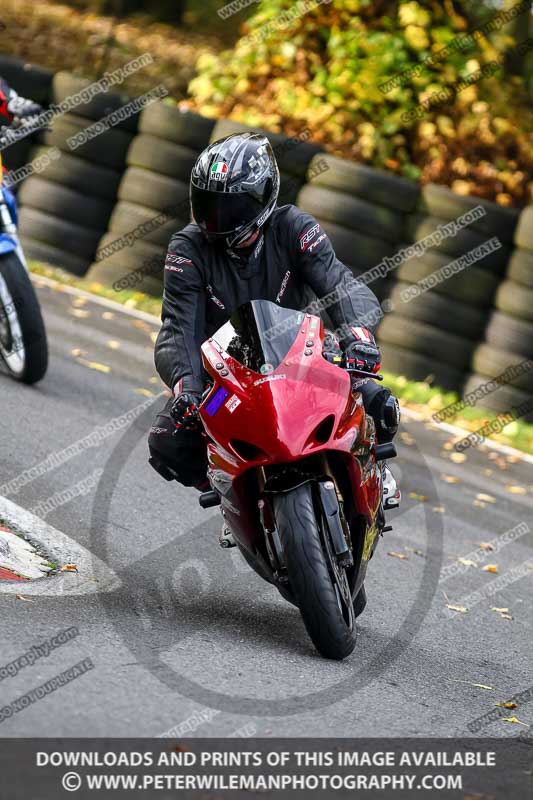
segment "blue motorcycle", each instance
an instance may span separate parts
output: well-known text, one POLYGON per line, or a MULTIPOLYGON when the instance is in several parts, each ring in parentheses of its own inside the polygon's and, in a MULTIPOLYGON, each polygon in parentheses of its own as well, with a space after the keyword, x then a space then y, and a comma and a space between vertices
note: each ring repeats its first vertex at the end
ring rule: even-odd
MULTIPOLYGON (((0 153, 0 366, 2 361, 12 378, 31 385, 42 379, 46 372, 48 364, 48 348, 45 328, 41 311, 35 291, 30 279, 26 261, 17 235, 17 211, 15 198, 8 188, 1 185, 2 179, 1 152, 0 153)), ((0 131, 0 148, 2 145, 2 137, 0 131)))

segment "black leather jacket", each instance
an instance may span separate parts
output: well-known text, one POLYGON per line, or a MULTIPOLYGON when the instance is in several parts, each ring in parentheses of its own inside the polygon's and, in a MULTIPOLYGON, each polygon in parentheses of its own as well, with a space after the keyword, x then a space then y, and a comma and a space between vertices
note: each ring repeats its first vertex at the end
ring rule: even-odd
MULTIPOLYGON (((375 296, 368 287, 356 281, 350 270, 337 259, 329 239, 313 217, 290 204, 275 209, 248 258, 235 259, 221 247, 207 242, 196 224, 190 224, 171 239, 165 265, 162 326, 155 345, 155 360, 157 371, 167 386, 173 390, 181 380, 179 391, 202 391, 204 383, 200 351, 201 343, 226 322, 233 311, 244 303, 254 299, 268 299, 288 308, 303 309, 316 298, 326 298, 327 313, 336 328, 340 330, 339 338, 344 346, 354 338, 349 331, 350 326, 362 325, 373 331, 381 315, 381 309, 375 296)), ((309 309, 316 314, 316 306, 309 309)))

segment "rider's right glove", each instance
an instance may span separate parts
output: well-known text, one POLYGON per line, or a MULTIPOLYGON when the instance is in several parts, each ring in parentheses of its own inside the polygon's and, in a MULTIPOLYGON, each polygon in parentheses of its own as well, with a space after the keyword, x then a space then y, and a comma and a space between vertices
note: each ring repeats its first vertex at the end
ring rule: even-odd
POLYGON ((177 428, 189 430, 197 430, 200 426, 197 414, 198 408, 202 400, 201 394, 194 392, 180 392, 175 398, 170 410, 170 414, 177 428))

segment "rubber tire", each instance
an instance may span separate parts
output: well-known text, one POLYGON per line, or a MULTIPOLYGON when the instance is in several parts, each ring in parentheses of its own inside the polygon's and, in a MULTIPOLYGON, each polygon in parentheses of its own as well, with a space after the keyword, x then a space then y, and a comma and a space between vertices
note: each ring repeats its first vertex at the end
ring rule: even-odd
POLYGON ((469 367, 473 350, 476 345, 472 342, 466 342, 463 337, 452 334, 436 327, 392 313, 385 316, 378 328, 378 341, 382 341, 392 345, 402 347, 433 359, 436 365, 441 362, 463 372, 469 367))
POLYGON ((453 391, 460 392, 465 380, 465 376, 463 372, 427 356, 420 355, 418 352, 386 343, 380 342, 383 369, 393 374, 403 376, 411 380, 425 382, 432 386, 439 387, 447 391, 453 391))
POLYGON ((28 236, 21 236, 21 241, 25 254, 27 258, 46 263, 52 266, 59 267, 69 272, 79 276, 85 275, 90 265, 90 260, 82 258, 72 253, 34 239, 28 236))
POLYGON ((269 141, 273 149, 280 170, 290 175, 298 177, 304 181, 310 164, 314 157, 323 152, 321 147, 317 144, 306 141, 297 137, 292 138, 256 127, 251 127, 245 124, 229 119, 220 119, 216 123, 211 135, 211 143, 235 133, 247 132, 258 133, 266 137, 269 141))
POLYGON ((113 128, 105 131, 72 150, 66 140, 96 123, 92 120, 70 114, 66 114, 53 120, 52 125, 52 130, 44 133, 43 140, 46 145, 58 147, 62 151, 97 164, 119 170, 124 168, 126 161, 126 156, 133 137, 131 133, 113 128))
POLYGON ((533 290, 533 251, 515 249, 510 259, 506 277, 533 290))
MULTIPOLYGON (((485 308, 491 304, 496 290, 499 284, 498 277, 489 271, 473 266, 469 266, 461 271, 434 287, 431 291, 474 307, 485 308)), ((431 250, 427 250, 421 257, 414 256, 405 260, 401 265, 394 270, 399 281, 404 281, 410 283, 417 283, 449 264, 451 259, 448 255, 431 250)), ((402 248, 409 245, 399 245, 398 252, 402 248)))
MULTIPOLYGON (((475 373, 491 378, 495 378, 502 374, 509 367, 515 365, 519 365, 525 361, 524 356, 504 350, 495 348, 487 344, 480 344, 473 353, 472 362, 472 367, 475 373)), ((533 361, 529 361, 532 369, 526 370, 509 381, 507 385, 515 387, 529 393, 533 394, 533 361)))
POLYGON ((393 305, 395 314, 405 318, 417 320, 429 324, 437 324, 442 330, 457 334, 474 341, 479 340, 482 336, 486 322, 486 314, 483 309, 473 308, 463 303, 438 294, 434 290, 430 290, 414 298, 407 301, 402 300, 402 292, 409 288, 412 284, 404 282, 397 282, 392 290, 389 299, 393 305))
MULTIPOLYGON (((487 241, 487 236, 468 228, 463 228, 454 236, 445 237, 438 245, 432 245, 431 249, 441 253, 446 253, 457 258, 487 241)), ((406 218, 406 231, 411 242, 416 242, 435 232, 439 225, 445 225, 447 221, 440 218, 423 216, 419 214, 413 214, 406 218)), ((499 275, 503 274, 507 265, 511 251, 509 247, 505 245, 487 255, 474 265, 479 268, 493 272, 499 275)))
POLYGON ((48 105, 51 95, 51 88, 53 75, 52 71, 9 55, 0 54, 0 74, 10 87, 23 97, 30 98, 41 105, 48 105))
POLYGON ((319 653, 326 658, 340 660, 348 656, 355 647, 357 634, 355 624, 353 631, 349 631, 338 607, 335 593, 322 547, 313 504, 312 487, 308 482, 286 493, 273 495, 274 515, 277 523, 291 590, 296 600, 306 628, 309 635, 319 653))
POLYGON ((199 153, 209 144, 211 134, 215 125, 216 120, 181 110, 177 106, 158 101, 151 104, 141 111, 139 122, 139 132, 152 135, 171 142, 188 147, 199 153))
POLYGON ((416 207, 420 194, 420 190, 418 184, 391 173, 339 158, 326 153, 315 157, 308 168, 311 176, 318 161, 323 162, 328 166, 326 170, 318 172, 315 177, 311 177, 309 182, 314 185, 324 186, 334 190, 361 197, 368 202, 405 213, 413 211, 416 207))
POLYGON ((105 231, 113 208, 113 203, 98 198, 89 196, 39 177, 31 176, 24 184, 19 195, 21 205, 27 205, 63 219, 100 231, 105 231))
MULTIPOLYGON (((127 104, 131 99, 127 94, 114 91, 96 93, 88 102, 78 104, 75 110, 77 116, 87 118, 87 120, 99 120, 127 104)), ((59 71, 54 75, 52 83, 52 102, 58 105, 69 97, 77 94, 90 85, 92 81, 72 74, 66 71, 59 71)), ((133 115, 113 126, 114 128, 126 130, 135 133, 138 127, 139 112, 133 115)))
POLYGON ((355 231, 337 224, 319 219, 318 221, 330 239, 338 258, 344 263, 349 264, 355 269, 364 271, 381 262, 385 256, 391 256, 395 250, 392 245, 384 242, 381 238, 370 237, 358 231, 355 231))
MULTIPOLYGON (((155 221, 161 213, 145 206, 120 200, 115 206, 109 222, 109 231, 114 233, 116 238, 132 231, 142 224, 155 221)), ((141 237, 141 241, 148 242, 166 248, 173 234, 181 230, 188 225, 190 220, 170 217, 163 224, 141 237)))
POLYGON ((30 342, 29 347, 25 345, 26 359, 24 371, 19 375, 9 372, 11 376, 22 383, 33 384, 41 380, 47 371, 48 363, 48 349, 46 333, 39 303, 33 286, 27 272, 15 253, 8 253, 0 256, 0 270, 15 306, 22 334, 23 340, 30 342))
MULTIPOLYGON (((46 168, 45 179, 91 196, 99 197, 110 202, 115 200, 122 176, 121 172, 86 160, 70 154, 63 152, 60 158, 52 160, 46 168)), ((31 158, 37 158, 47 153, 50 148, 41 146, 32 151, 31 158)))
POLYGON ((496 308, 507 313, 525 320, 529 322, 533 322, 533 290, 508 280, 500 284, 496 294, 495 303, 496 308))
POLYGON ((99 232, 32 208, 24 205, 20 210, 19 219, 19 228, 21 236, 31 238, 74 253, 89 260, 93 259, 96 248, 101 237, 99 232))
POLYGON ((366 591, 364 585, 363 585, 354 599, 353 603, 354 611, 355 618, 359 617, 365 609, 367 604, 367 600, 366 591))
MULTIPOLYGON (((128 273, 122 267, 107 260, 102 261, 91 265, 87 273, 87 278, 92 281, 111 287, 128 273)), ((136 285, 133 290, 138 291, 151 296, 161 298, 163 293, 163 280, 149 275, 143 278, 142 282, 136 285)))
POLYGON ((181 217, 189 213, 190 208, 189 193, 189 184, 185 182, 176 180, 147 170, 135 167, 129 167, 125 173, 119 189, 118 199, 147 206, 158 211, 166 210, 171 206, 175 206, 175 217, 181 217))
POLYGON ((529 205, 522 210, 514 239, 516 245, 520 248, 527 250, 533 251, 533 205, 529 205))
POLYGON ((127 154, 126 160, 128 165, 147 169, 185 182, 189 181, 192 169, 197 159, 197 152, 189 148, 169 142, 147 134, 141 134, 133 139, 127 154))
POLYGON ((419 205, 419 210, 425 214, 447 220, 453 220, 478 206, 482 206, 486 212, 484 216, 470 224, 470 228, 478 231, 490 237, 497 236, 503 242, 512 243, 515 230, 518 223, 519 213, 517 209, 507 208, 475 196, 458 195, 446 186, 428 182, 422 189, 419 205))
POLYGON ((297 197, 297 205, 303 210, 317 217, 360 232, 366 235, 394 243, 398 242, 404 233, 404 219, 401 214, 379 206, 368 203, 361 199, 320 186, 306 184, 297 197))
MULTIPOLYGON (((476 403, 476 407, 488 409, 500 413, 508 413, 522 404, 529 401, 533 402, 533 394, 506 385, 499 387, 485 396, 476 403)), ((490 378, 481 375, 473 374, 467 377, 463 391, 463 397, 470 392, 472 392, 481 385, 486 383, 490 378)), ((533 410, 532 410, 520 418, 526 422, 533 422, 533 410)))
POLYGON ((485 338, 488 343, 499 349, 503 348, 517 354, 530 357, 533 353, 533 324, 515 318, 498 311, 493 311, 489 319, 485 332, 485 338))

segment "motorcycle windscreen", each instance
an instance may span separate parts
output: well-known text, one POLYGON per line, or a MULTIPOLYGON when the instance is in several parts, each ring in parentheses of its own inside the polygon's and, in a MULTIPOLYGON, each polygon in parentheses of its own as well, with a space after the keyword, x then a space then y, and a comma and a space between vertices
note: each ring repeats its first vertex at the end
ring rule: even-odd
POLYGON ((264 300, 254 300, 243 305, 233 313, 229 321, 222 326, 212 337, 228 354, 249 369, 261 374, 268 374, 274 371, 281 363, 291 348, 298 334, 305 315, 299 311, 283 308, 272 302, 264 300))

